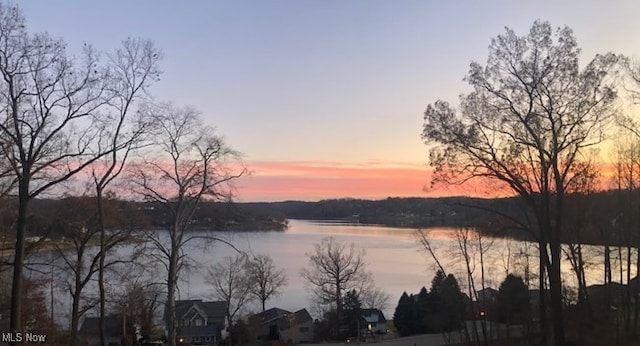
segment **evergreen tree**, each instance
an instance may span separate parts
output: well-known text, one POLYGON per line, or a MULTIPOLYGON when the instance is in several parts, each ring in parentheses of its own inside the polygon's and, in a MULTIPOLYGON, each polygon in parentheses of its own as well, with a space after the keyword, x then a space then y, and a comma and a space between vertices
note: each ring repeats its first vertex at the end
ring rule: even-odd
POLYGON ((503 323, 512 324, 525 323, 528 318, 530 310, 529 295, 528 290, 521 277, 509 274, 501 284, 498 291, 497 300, 498 320, 503 323))
POLYGON ((426 302, 426 309, 424 317, 425 332, 434 333, 439 333, 445 330, 446 320, 443 316, 447 312, 443 305, 442 291, 443 289, 443 282, 445 281, 446 277, 443 271, 438 270, 431 281, 431 287, 429 296, 426 302))
POLYGON ((427 291, 426 287, 422 287, 420 291, 417 295, 408 295, 405 291, 399 301, 394 314, 394 322, 400 336, 427 333, 438 333, 458 329, 461 325, 463 319, 465 306, 465 296, 461 291, 457 281, 451 273, 447 277, 440 269, 435 275, 431 282, 431 292, 427 291))
POLYGON ((359 336, 359 330, 363 327, 365 322, 363 318, 362 313, 361 303, 358 292, 354 289, 347 292, 343 298, 343 322, 342 326, 346 328, 347 336, 359 336))
POLYGON ((396 307, 393 320, 396 327, 400 336, 405 336, 413 334, 412 333, 411 323, 412 317, 413 295, 409 296, 405 291, 403 293, 399 300, 397 307, 396 307))
POLYGON ((460 327, 464 317, 465 301, 465 296, 461 291, 458 283, 455 277, 450 273, 442 282, 440 286, 441 303, 440 310, 439 308, 444 324, 444 331, 449 331, 457 329, 460 327))
POLYGON ((428 306, 430 302, 430 296, 425 287, 422 287, 419 293, 415 298, 415 302, 413 305, 413 314, 412 329, 415 334, 421 334, 426 332, 426 322, 425 318, 427 315, 429 308, 428 306))
POLYGON ((443 281, 444 281, 446 277, 444 272, 442 270, 438 270, 435 275, 431 282, 431 287, 430 292, 433 293, 440 293, 441 285, 443 281))

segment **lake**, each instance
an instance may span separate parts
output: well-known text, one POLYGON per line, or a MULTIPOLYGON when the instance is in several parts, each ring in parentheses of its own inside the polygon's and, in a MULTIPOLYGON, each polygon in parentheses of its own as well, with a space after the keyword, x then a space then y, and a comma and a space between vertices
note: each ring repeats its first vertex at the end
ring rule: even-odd
MULTIPOLYGON (((307 253, 314 251, 314 245, 326 237, 331 236, 340 241, 354 244, 356 248, 364 248, 366 252, 365 258, 377 286, 390 294, 391 299, 385 313, 390 319, 397 302, 403 291, 416 292, 424 285, 429 286, 435 271, 430 268, 428 258, 421 253, 413 235, 413 230, 383 227, 377 226, 291 220, 288 230, 276 232, 245 232, 221 233, 220 236, 228 240, 240 250, 253 254, 267 254, 272 257, 276 266, 285 270, 288 275, 288 283, 281 295, 267 302, 267 308, 276 306, 287 310, 310 309, 310 294, 304 279, 300 275, 300 271, 308 265, 307 253)), ((220 244, 205 248, 200 245, 192 247, 188 250, 196 266, 182 277, 184 281, 180 283, 181 299, 196 298, 210 299, 211 291, 205 281, 207 267, 222 257, 235 255, 235 250, 225 245, 220 244)))
MULTIPOLYGON (((314 250, 314 245, 326 237, 330 237, 366 250, 367 269, 372 272, 376 285, 390 295, 389 305, 384 309, 386 317, 391 318, 396 305, 403 292, 417 293, 423 285, 429 288, 437 267, 432 258, 424 251, 415 238, 415 230, 349 223, 291 220, 287 231, 259 232, 217 232, 218 236, 229 241, 237 248, 250 254, 267 254, 272 257, 276 266, 285 270, 288 275, 288 282, 281 295, 267 302, 267 308, 277 307, 293 311, 311 306, 310 291, 299 271, 309 265, 307 254, 314 250)), ((536 287, 537 261, 537 249, 533 243, 503 239, 494 239, 484 238, 485 278, 487 285, 497 289, 508 271, 523 276, 527 269, 532 276, 531 287, 536 287)), ((205 279, 208 267, 225 256, 235 256, 235 250, 220 243, 208 246, 199 243, 189 245, 185 251, 190 254, 193 266, 189 271, 182 274, 179 286, 180 299, 212 299, 211 290, 205 279)), ((434 228, 429 230, 430 239, 440 260, 447 271, 456 275, 463 290, 467 287, 463 257, 460 253, 454 229, 434 228)), ((477 244, 469 243, 470 260, 475 272, 476 284, 479 290, 480 266, 477 244)), ((587 281, 591 284, 602 282, 602 266, 595 263, 589 266, 587 281)), ((568 286, 575 285, 575 280, 567 261, 563 266, 564 277, 568 286)), ((600 258, 597 247, 587 247, 585 252, 595 259, 600 258)))
MULTIPOLYGON (((285 270, 288 276, 288 282, 281 295, 268 301, 267 308, 277 307, 293 311, 306 307, 312 314, 310 292, 299 272, 309 264, 307 254, 314 250, 314 245, 329 236, 346 243, 353 243, 356 248, 366 249, 365 258, 376 285, 390 295, 389 305, 384 309, 385 316, 390 320, 402 292, 417 293, 423 285, 429 288, 436 269, 433 259, 421 248, 415 237, 415 230, 369 225, 291 220, 287 231, 241 232, 215 232, 216 236, 231 242, 238 249, 254 255, 267 254, 272 257, 276 266, 285 270)), ((489 249, 484 252, 486 285, 497 289, 508 271, 523 276, 527 270, 535 277, 537 273, 537 261, 535 244, 513 240, 484 238, 484 247, 489 249)), ((188 244, 184 249, 191 259, 189 270, 180 273, 179 299, 213 299, 211 289, 205 279, 208 268, 225 256, 235 256, 235 250, 221 243, 205 244, 201 241, 188 244)), ((438 256, 448 272, 455 274, 462 288, 466 291, 467 284, 463 263, 453 229, 435 228, 429 230, 430 238, 438 256)), ((602 283, 602 262, 599 248, 591 246, 585 250, 594 263, 588 267, 587 278, 589 284, 602 283)), ((60 284, 56 299, 56 315, 63 319, 70 304, 64 285, 60 284)), ((479 249, 470 242, 470 259, 474 268, 476 279, 480 276, 479 249)), ((574 285, 575 280, 567 261, 563 266, 564 278, 568 286, 574 285)), ((131 253, 133 245, 124 245, 117 252, 124 257, 131 253)), ((167 276, 163 272, 151 274, 155 280, 162 281, 167 276)), ((256 312, 259 306, 253 305, 249 309, 256 312)), ((538 284, 533 277, 531 283, 532 288, 538 284)))

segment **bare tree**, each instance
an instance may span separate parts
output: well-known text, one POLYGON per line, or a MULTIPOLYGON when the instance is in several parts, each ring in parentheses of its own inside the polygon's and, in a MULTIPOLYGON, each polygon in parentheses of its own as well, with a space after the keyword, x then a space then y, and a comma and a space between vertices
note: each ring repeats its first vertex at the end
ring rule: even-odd
POLYGON ((231 326, 237 313, 241 311, 245 304, 251 300, 251 292, 247 268, 247 257, 243 254, 239 254, 234 257, 226 256, 219 262, 209 268, 207 278, 207 282, 212 285, 214 295, 216 298, 226 302, 226 310, 227 325, 231 326))
MULTIPOLYGON (((627 58, 623 58, 622 62, 625 70, 624 77, 621 82, 624 86, 626 92, 627 100, 626 108, 632 110, 638 105, 640 104, 640 90, 638 90, 638 86, 640 86, 640 61, 627 58)), ((617 126, 627 133, 632 134, 635 138, 640 138, 640 124, 636 115, 637 112, 631 111, 632 112, 627 111, 617 116, 616 120, 617 126)))
POLYGON ((0 112, 2 116, 0 120, 0 153, 3 157, 2 167, 9 167, 18 202, 15 230, 15 253, 13 263, 11 322, 10 330, 16 332, 21 330, 21 313, 23 270, 26 253, 25 240, 30 201, 58 186, 109 152, 111 148, 103 148, 97 141, 105 130, 99 116, 112 107, 110 103, 117 94, 113 89, 123 86, 113 81, 108 64, 101 62, 99 53, 89 45, 84 46, 79 58, 74 58, 67 54, 64 41, 52 39, 47 33, 30 34, 27 30, 21 11, 16 7, 2 4, 0 9, 0 112))
POLYGON ((161 299, 161 287, 153 283, 139 281, 136 279, 129 278, 120 284, 122 284, 118 292, 111 292, 110 298, 113 303, 110 309, 113 314, 117 315, 122 323, 122 333, 126 345, 133 345, 137 343, 136 334, 136 329, 138 329, 141 335, 151 335, 155 327, 154 320, 162 304, 161 299))
POLYGON ((383 310, 388 306, 390 299, 390 295, 381 289, 382 288, 377 287, 372 283, 367 287, 363 288, 360 293, 360 297, 363 307, 368 308, 373 308, 383 310))
MULTIPOLYGON (((487 297, 478 295, 487 288, 486 271, 493 263, 487 263, 487 255, 493 244, 493 240, 485 238, 481 230, 465 227, 459 227, 454 232, 455 245, 447 251, 447 255, 460 260, 455 263, 455 267, 462 266, 462 268, 456 268, 463 272, 466 278, 467 296, 472 299, 483 304, 487 303, 487 297), (479 268, 479 281, 477 279, 479 268)), ((491 337, 491 330, 487 328, 486 319, 482 318, 479 322, 482 330, 478 330, 478 324, 475 322, 471 324, 471 330, 473 334, 470 333, 468 325, 464 324, 464 333, 466 340, 469 344, 488 344, 491 337)), ((423 229, 418 229, 415 236, 418 242, 435 262, 443 278, 447 275, 435 251, 435 247, 428 231, 423 229)), ((467 311, 476 316, 480 316, 480 308, 487 308, 476 305, 467 306, 467 311)))
POLYGON ((431 238, 427 229, 420 228, 414 232, 414 236, 416 240, 422 247, 425 251, 434 261, 439 270, 446 276, 447 272, 445 270, 436 253, 435 247, 432 244, 433 242, 431 238))
POLYGON ((637 334, 638 320, 640 305, 632 303, 640 288, 637 280, 632 280, 632 272, 640 267, 640 252, 636 252, 636 259, 634 264, 632 258, 633 250, 638 248, 640 241, 637 230, 640 223, 638 216, 638 207, 640 203, 638 199, 638 188, 640 184, 640 141, 636 134, 629 136, 621 135, 616 142, 615 172, 614 176, 617 191, 616 200, 616 214, 611 226, 617 234, 618 240, 618 257, 620 268, 619 282, 635 282, 635 284, 627 284, 620 299, 622 309, 621 313, 625 328, 625 332, 637 334), (633 329, 631 329, 632 317, 633 312, 633 329), (625 249, 623 258, 622 247, 625 249))
MULTIPOLYGON (((492 245, 492 241, 484 239, 481 232, 468 228, 458 228, 455 232, 455 236, 459 251, 458 255, 463 259, 465 273, 466 275, 468 296, 478 302, 482 299, 484 305, 489 297, 480 297, 478 293, 479 291, 485 292, 486 286, 486 278, 485 257, 487 252, 492 245), (480 270, 480 291, 477 286, 478 283, 475 277, 478 267, 480 270)), ((473 338, 469 334, 467 325, 465 325, 465 331, 468 341, 473 344, 481 344, 488 345, 491 337, 487 328, 486 318, 481 318, 480 323, 482 335, 479 334, 477 323, 472 323, 473 338)), ((475 316, 480 316, 479 306, 472 306, 471 311, 475 316)))
MULTIPOLYGON (((578 65, 579 50, 571 29, 566 27, 554 30, 549 23, 535 22, 527 36, 517 36, 513 30, 507 29, 505 34, 492 39, 486 66, 473 62, 466 79, 474 90, 468 94, 461 96, 460 112, 455 112, 446 101, 438 101, 426 108, 423 137, 427 142, 436 144, 429 154, 434 171, 433 180, 449 183, 460 183, 470 179, 485 178, 501 181, 524 201, 535 217, 536 226, 534 235, 539 243, 541 268, 547 268, 550 287, 550 301, 555 345, 563 345, 565 340, 562 305, 562 286, 560 269, 563 216, 566 189, 574 174, 576 166, 585 148, 600 143, 604 137, 604 132, 612 117, 612 109, 616 94, 610 76, 619 59, 611 54, 596 57, 581 71, 578 65)), ((542 313, 543 339, 548 331, 545 317, 542 313)), ((545 302, 541 299, 541 312, 545 302)))
MULTIPOLYGON (((616 158, 616 172, 615 176, 618 193, 618 215, 613 221, 613 225, 619 233, 619 241, 626 246, 626 259, 627 283, 630 279, 632 248, 638 248, 640 241, 637 230, 640 223, 638 216, 638 186, 640 186, 640 124, 638 120, 636 108, 640 103, 640 61, 631 59, 625 59, 624 64, 626 70, 624 82, 629 102, 625 107, 628 111, 618 117, 617 124, 622 130, 616 143, 617 147, 616 158)), ((635 280, 635 284, 626 286, 625 298, 623 296, 623 312, 625 328, 628 333, 631 316, 631 311, 628 303, 640 292, 640 280, 635 280)), ((632 337, 637 338, 640 318, 640 304, 634 304, 632 337)), ((640 251, 636 251, 635 271, 640 267, 640 251)), ((610 261, 609 248, 605 246, 605 260, 610 261)), ((606 262, 609 266, 609 273, 604 273, 610 280, 611 274, 610 262, 606 262)), ((609 232, 604 232, 607 237, 609 232)))
MULTIPOLYGON (((48 284, 47 280, 36 280, 25 278, 25 293, 22 298, 24 308, 22 318, 23 327, 25 332, 41 333, 45 332, 49 334, 48 339, 54 337, 55 325, 53 318, 47 311, 47 300, 46 293, 48 284)), ((9 272, 4 272, 0 271, 0 327, 6 329, 9 325, 11 295, 11 277, 9 272)))
MULTIPOLYGON (((314 245, 314 252, 308 253, 310 268, 304 268, 300 274, 306 279, 316 297, 322 304, 335 305, 337 322, 342 317, 342 297, 344 292, 354 289, 358 291, 363 287, 367 287, 372 275, 366 269, 366 264, 364 260, 365 253, 364 249, 356 249, 354 244, 347 245, 331 237, 326 237, 321 242, 314 245)), ((338 335, 338 330, 334 330, 334 337, 338 335)))
POLYGON ((169 104, 149 108, 144 111, 153 115, 157 129, 154 135, 154 146, 148 148, 143 160, 133 167, 131 180, 138 193, 164 211, 166 217, 163 224, 169 234, 159 231, 148 232, 148 238, 156 251, 155 255, 159 263, 163 265, 167 272, 167 334, 169 345, 176 345, 175 305, 176 293, 179 274, 185 263, 184 245, 195 240, 208 241, 223 241, 214 236, 200 232, 190 233, 193 215, 203 199, 227 200, 231 198, 231 181, 245 174, 246 170, 239 160, 238 154, 224 143, 222 138, 216 136, 213 129, 202 124, 197 112, 190 108, 177 108, 169 104))
POLYGON ((97 219, 100 235, 100 259, 98 267, 100 338, 102 346, 106 344, 105 329, 105 285, 104 270, 106 258, 106 253, 105 249, 114 245, 110 241, 124 241, 125 237, 114 237, 113 229, 111 235, 107 237, 104 216, 104 195, 107 188, 121 173, 132 150, 141 143, 151 124, 145 118, 143 113, 134 113, 138 102, 144 101, 146 90, 150 84, 158 79, 159 73, 157 64, 162 54, 151 41, 139 39, 128 39, 123 42, 122 47, 109 56, 111 71, 109 80, 114 97, 110 103, 114 111, 99 118, 104 124, 103 138, 99 139, 102 145, 109 149, 110 153, 92 165, 91 172, 95 188, 97 204, 97 219))
MULTIPOLYGON (((57 267, 58 274, 65 277, 65 282, 71 298, 70 327, 70 345, 79 345, 78 334, 79 322, 83 315, 100 303, 100 296, 90 296, 85 288, 94 281, 96 273, 100 270, 100 260, 104 254, 108 254, 119 244, 129 239, 132 231, 128 224, 130 215, 124 215, 116 209, 116 201, 112 199, 105 201, 105 215, 109 220, 104 226, 120 230, 106 235, 104 248, 96 248, 95 243, 101 232, 98 222, 98 213, 96 207, 96 200, 92 197, 67 197, 60 201, 54 218, 51 223, 52 232, 58 237, 63 237, 67 241, 55 243, 54 248, 60 263, 51 263, 57 267)), ((108 261, 103 263, 103 269, 113 267, 121 263, 134 261, 136 254, 130 257, 122 258, 114 256, 108 261)))
POLYGON ((281 289, 286 285, 288 280, 286 273, 283 269, 278 269, 276 268, 272 258, 268 255, 260 254, 251 259, 248 259, 246 263, 246 272, 248 280, 249 292, 261 302, 262 311, 265 311, 265 304, 267 300, 279 294, 281 289))
POLYGON ((567 205, 565 214, 566 246, 562 249, 570 263, 572 269, 576 276, 578 299, 578 304, 589 309, 589 300, 587 288, 586 271, 589 263, 583 252, 583 244, 585 241, 585 236, 592 226, 596 224, 598 218, 594 204, 593 197, 597 191, 597 187, 599 183, 599 177, 597 164, 592 161, 584 161, 576 164, 576 173, 571 184, 567 186, 567 192, 571 194, 567 198, 567 205))

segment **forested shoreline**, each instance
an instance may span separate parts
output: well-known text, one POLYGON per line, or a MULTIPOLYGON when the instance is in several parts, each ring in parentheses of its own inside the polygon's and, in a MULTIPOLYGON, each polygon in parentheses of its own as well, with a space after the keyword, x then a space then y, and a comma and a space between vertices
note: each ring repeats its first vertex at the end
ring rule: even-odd
MULTIPOLYGON (((496 198, 448 197, 437 198, 401 197, 390 197, 382 200, 372 200, 348 198, 323 200, 315 202, 303 201, 293 201, 254 203, 242 203, 242 205, 252 206, 273 213, 280 213, 290 219, 313 220, 319 221, 330 220, 404 228, 431 228, 436 227, 459 228, 475 228, 487 236, 510 237, 521 240, 534 240, 533 235, 508 219, 525 218, 527 215, 520 199, 514 197, 496 198)), ((619 217, 620 207, 640 199, 640 195, 636 192, 609 190, 586 195, 582 194, 574 194, 567 196, 567 217, 580 218, 584 226, 579 235, 574 232, 566 232, 561 240, 565 243, 578 243, 591 245, 626 245, 625 238, 615 232, 603 233, 603 229, 608 228, 619 217)))
MULTIPOLYGON (((259 207, 246 204, 208 201, 201 204, 194 213, 190 229, 194 230, 239 231, 281 231, 287 229, 287 217, 276 209, 259 207)), ((33 211, 29 216, 29 228, 28 237, 44 237, 55 239, 64 234, 64 223, 69 223, 81 220, 92 207, 93 198, 77 197, 69 197, 60 199, 38 199, 33 201, 33 211), (74 204, 74 208, 69 207, 74 204)), ((124 226, 123 222, 133 229, 143 230, 168 227, 169 221, 166 213, 158 204, 151 202, 141 202, 118 200, 110 200, 109 205, 109 210, 106 216, 115 220, 120 220, 119 225, 124 226)), ((0 213, 1 222, 8 226, 11 221, 12 202, 7 198, 0 213)), ((11 234, 7 233, 4 239, 11 239, 11 234)))

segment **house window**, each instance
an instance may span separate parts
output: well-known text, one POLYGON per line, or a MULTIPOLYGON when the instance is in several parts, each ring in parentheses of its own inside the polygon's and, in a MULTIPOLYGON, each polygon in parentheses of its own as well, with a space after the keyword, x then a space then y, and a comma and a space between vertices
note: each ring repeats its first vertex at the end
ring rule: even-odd
POLYGON ((301 327, 300 326, 299 331, 303 333, 309 332, 309 328, 307 327, 301 327))
POLYGON ((206 343, 207 342, 211 341, 211 337, 210 336, 206 336, 205 339, 206 343))
POLYGON ((194 342, 200 342, 200 338, 201 337, 198 336, 194 337, 194 342))
POLYGON ((202 326, 202 319, 196 319, 195 322, 195 326, 202 326))

